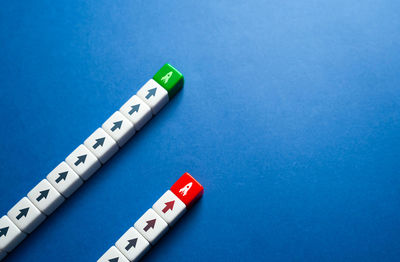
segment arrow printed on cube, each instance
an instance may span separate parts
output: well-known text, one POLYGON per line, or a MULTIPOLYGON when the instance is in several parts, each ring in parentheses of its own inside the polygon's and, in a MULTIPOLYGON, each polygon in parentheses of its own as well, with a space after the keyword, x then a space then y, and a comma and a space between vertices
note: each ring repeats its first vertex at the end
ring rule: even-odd
POLYGON ((153 230, 156 222, 156 219, 154 219, 146 221, 147 224, 143 229, 146 233, 151 227, 153 230))
POLYGON ((152 96, 155 96, 157 88, 152 88, 154 89, 150 89, 149 88, 148 93, 145 98, 148 99, 152 96))
POLYGON ((23 217, 26 217, 28 213, 29 209, 29 206, 28 208, 20 209, 20 213, 16 216, 16 219, 19 220, 23 217))
MULTIPOLYGON (((82 144, 68 156, 61 164, 67 165, 68 169, 58 166, 32 190, 28 194, 28 198, 32 201, 33 207, 19 209, 17 205, 13 208, 12 217, 17 219, 11 221, 9 226, 0 228, 0 237, 3 237, 0 244, 3 245, 3 241, 14 242, 13 245, 18 245, 23 239, 26 233, 32 233, 31 227, 36 227, 41 223, 40 218, 34 217, 44 214, 49 215, 64 201, 64 197, 69 197, 83 182, 80 178, 85 181, 92 175, 110 158, 107 154, 114 154, 119 148, 154 115, 171 100, 182 87, 184 82, 183 75, 177 70, 169 64, 165 64, 147 83, 152 85, 145 84, 133 97, 133 102, 128 101, 117 112, 120 116, 112 115, 100 128, 104 135, 94 135, 88 138, 89 142, 82 144), (28 223, 28 229, 20 230, 18 237, 14 236, 14 227, 24 216, 26 221, 20 221, 19 223, 28 223), (122 122, 121 117, 127 121, 122 128, 122 122), (8 239, 6 237, 10 227, 11 227, 8 239), (74 170, 69 173, 69 171, 59 172, 70 169, 74 170), (101 147, 101 150, 91 150, 101 147), (49 197, 49 190, 53 191, 49 197), (89 153, 88 163, 86 160, 89 153), (102 138, 92 139, 101 136, 102 138), (41 201, 46 198, 48 201, 41 201), (104 142, 107 137, 107 143, 104 142), (48 190, 39 190, 49 188, 48 190), (118 128, 119 132, 115 132, 118 128), (35 220, 34 222, 27 220, 35 220), (63 181, 64 183, 58 184, 63 181)), ((159 227, 164 227, 165 221, 158 216, 154 216, 159 220, 155 228, 156 219, 147 220, 145 225, 144 223, 139 227, 146 232, 152 229, 148 234, 155 234, 159 227)), ((139 238, 135 238, 128 241, 128 245, 124 246, 126 250, 132 250, 133 246, 135 252, 141 248, 142 242, 139 238)), ((173 214, 179 207, 178 203, 171 201, 164 203, 165 207, 162 206, 164 213, 173 214)), ((123 255, 118 255, 114 254, 102 259, 102 261, 117 262, 121 260, 125 260, 123 255)), ((0 252, 0 257, 4 249, 2 245, 0 252)), ((123 246, 120 250, 124 250, 123 246)))
POLYGON ((140 104, 136 104, 136 105, 131 106, 131 110, 127 113, 129 113, 129 115, 132 115, 134 112, 138 112, 139 110, 140 104))
POLYGON ((136 238, 128 240, 128 244, 125 248, 128 252, 132 247, 135 248, 137 243, 138 238, 136 238))
POLYGON ((43 198, 46 199, 48 195, 49 191, 49 189, 47 190, 40 191, 40 193, 39 197, 36 198, 36 199, 39 203, 43 198))
POLYGON ((113 123, 114 125, 111 129, 112 133, 113 132, 117 129, 121 129, 121 126, 123 121, 121 120, 122 121, 118 121, 113 123))
POLYGON ((162 212, 165 213, 170 210, 172 211, 174 206, 175 200, 167 202, 165 204, 164 210, 163 208, 162 212))
POLYGON ((62 172, 57 175, 59 175, 57 179, 54 181, 57 183, 61 182, 63 179, 65 182, 68 172, 67 170, 66 172, 62 172))
POLYGON ((84 165, 87 156, 86 154, 84 155, 78 156, 78 160, 73 164, 76 166, 77 166, 81 163, 83 163, 84 165))
POLYGON ((103 146, 105 139, 105 137, 97 139, 96 138, 96 142, 93 146, 94 150, 95 149, 100 146, 103 146))
POLYGON ((3 227, 5 228, 1 228, 0 231, 0 237, 5 236, 6 236, 8 231, 9 227, 3 227))

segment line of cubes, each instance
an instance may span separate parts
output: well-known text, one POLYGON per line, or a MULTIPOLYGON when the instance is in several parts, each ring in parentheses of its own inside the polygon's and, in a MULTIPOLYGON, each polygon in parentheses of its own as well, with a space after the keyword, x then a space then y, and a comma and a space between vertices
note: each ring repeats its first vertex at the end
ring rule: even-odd
POLYGON ((204 189, 201 184, 196 181, 189 173, 184 173, 172 187, 168 190, 153 204, 152 208, 148 209, 122 236, 119 240, 100 257, 97 262, 121 262, 136 261, 140 260, 147 251, 167 232, 186 211, 189 208, 203 195, 204 189))
POLYGON ((56 209, 69 197, 105 163, 138 131, 167 104, 172 96, 170 91, 179 89, 183 86, 176 85, 183 82, 183 77, 178 71, 166 63, 155 76, 151 79, 117 111, 105 121, 103 125, 94 132, 63 161, 40 182, 23 198, 9 210, 7 214, 0 218, 0 261, 19 244, 27 235, 31 233, 56 209), (176 83, 162 81, 163 86, 154 80, 158 74, 164 70, 169 70, 177 75, 176 83))

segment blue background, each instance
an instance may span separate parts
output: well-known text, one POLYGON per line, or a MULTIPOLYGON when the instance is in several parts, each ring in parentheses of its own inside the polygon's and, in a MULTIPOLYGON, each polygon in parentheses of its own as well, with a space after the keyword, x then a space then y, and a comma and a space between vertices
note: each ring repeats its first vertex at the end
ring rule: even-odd
POLYGON ((400 250, 400 1, 359 1, 233 1, 66 1, 2 1, 0 12, 0 213, 4 214, 144 84, 167 61, 175 66, 185 75, 185 88, 109 162, 69 199, 10 255, 8 261, 95 261, 187 170, 206 187, 204 197, 147 255, 143 261, 399 261, 400 250))

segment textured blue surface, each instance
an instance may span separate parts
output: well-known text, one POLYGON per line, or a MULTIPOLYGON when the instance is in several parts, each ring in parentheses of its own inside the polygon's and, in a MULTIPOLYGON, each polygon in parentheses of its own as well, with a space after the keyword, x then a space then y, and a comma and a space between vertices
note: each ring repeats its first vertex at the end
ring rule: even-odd
POLYGON ((8 257, 8 261, 95 261, 164 193, 181 174, 188 171, 205 186, 205 196, 150 252, 143 261, 399 261, 400 250, 400 2, 392 0, 336 1, 190 1, 2 1, 0 12, 0 213, 4 214, 130 97, 167 61, 175 66, 185 75, 185 87, 169 104, 108 163, 51 216, 8 257))

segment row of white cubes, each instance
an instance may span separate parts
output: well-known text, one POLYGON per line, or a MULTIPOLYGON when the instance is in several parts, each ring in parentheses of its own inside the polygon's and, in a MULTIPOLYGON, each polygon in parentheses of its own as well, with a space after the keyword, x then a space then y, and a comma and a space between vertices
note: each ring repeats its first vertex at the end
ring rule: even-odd
POLYGON ((153 206, 149 209, 134 223, 133 227, 130 227, 114 245, 104 253, 104 255, 96 262, 120 262, 137 261, 165 234, 186 211, 186 205, 172 192, 169 190, 155 202, 153 206), (166 203, 170 203, 173 202, 173 209, 166 205, 166 203))
POLYGON ((117 111, 99 128, 92 134, 62 162, 52 171, 21 200, 4 216, 0 220, 0 261, 10 252, 29 234, 43 222, 48 215, 49 215, 69 197, 106 162, 138 131, 156 114, 169 102, 168 92, 155 81, 151 79, 117 111))

